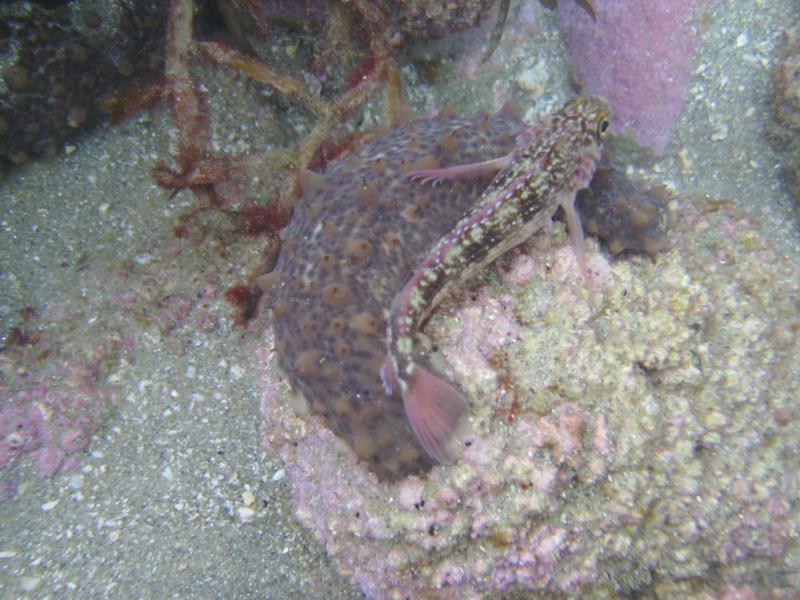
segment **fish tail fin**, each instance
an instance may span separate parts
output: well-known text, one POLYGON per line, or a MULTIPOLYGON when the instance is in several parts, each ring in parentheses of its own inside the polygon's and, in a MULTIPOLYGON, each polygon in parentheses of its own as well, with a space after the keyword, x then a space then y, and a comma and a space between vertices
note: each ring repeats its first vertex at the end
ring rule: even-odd
POLYGON ((466 426, 469 405, 463 394, 447 382, 415 364, 408 386, 403 392, 404 407, 413 431, 426 452, 439 463, 450 463, 457 457, 460 443, 459 435, 466 426))

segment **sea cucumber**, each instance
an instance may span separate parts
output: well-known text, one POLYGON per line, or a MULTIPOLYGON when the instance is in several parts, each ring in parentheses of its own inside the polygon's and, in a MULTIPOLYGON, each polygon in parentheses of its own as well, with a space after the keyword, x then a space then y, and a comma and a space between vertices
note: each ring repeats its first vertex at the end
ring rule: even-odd
POLYGON ((381 479, 394 479, 429 468, 434 463, 417 439, 409 423, 399 390, 387 395, 379 375, 387 354, 386 341, 387 316, 393 301, 430 249, 470 210, 490 181, 490 177, 478 177, 437 186, 423 185, 407 177, 408 172, 476 162, 510 153, 516 146, 516 136, 525 126, 517 119, 504 113, 493 116, 461 117, 441 116, 407 123, 367 143, 349 157, 329 167, 323 175, 304 172, 301 179, 304 194, 287 227, 281 233, 282 249, 274 271, 262 279, 275 322, 277 359, 305 410, 322 417, 334 432, 345 440, 381 479))
POLYGON ((616 255, 626 250, 639 253, 644 252, 653 257, 669 245, 668 234, 673 218, 667 203, 669 196, 664 186, 655 186, 647 189, 638 182, 629 178, 623 171, 617 168, 608 159, 602 159, 589 186, 578 193, 576 203, 585 230, 605 240, 610 251, 616 255))
POLYGON ((411 172, 412 177, 430 179, 459 179, 489 172, 499 172, 477 202, 433 248, 416 269, 393 302, 387 330, 387 360, 381 372, 387 394, 400 389, 409 422, 426 452, 438 462, 449 462, 455 455, 456 432, 468 410, 468 402, 457 389, 414 361, 414 338, 433 310, 453 287, 466 280, 509 249, 528 239, 532 234, 549 223, 559 206, 565 211, 579 261, 588 283, 581 226, 574 205, 575 193, 589 185, 600 155, 602 141, 609 125, 610 109, 604 99, 596 97, 577 97, 568 102, 560 111, 543 119, 519 135, 517 147, 505 157, 476 164, 411 172))
POLYGON ((324 175, 303 174, 304 194, 287 227, 281 232, 282 248, 276 266, 263 284, 274 318, 277 360, 299 398, 304 398, 310 411, 323 417, 330 428, 352 446, 381 478, 396 478, 426 469, 432 464, 410 429, 399 394, 386 396, 378 373, 386 354, 386 314, 395 296, 433 244, 456 223, 489 183, 488 179, 459 182, 449 186, 423 186, 404 176, 413 169, 477 161, 509 152, 524 124, 511 115, 464 117, 440 116, 404 124, 373 140, 343 160, 329 166, 324 175))

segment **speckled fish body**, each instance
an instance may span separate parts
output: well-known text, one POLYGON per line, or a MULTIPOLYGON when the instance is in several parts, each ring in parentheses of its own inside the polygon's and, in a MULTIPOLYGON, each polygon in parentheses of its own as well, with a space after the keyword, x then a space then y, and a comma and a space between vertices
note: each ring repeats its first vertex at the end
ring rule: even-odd
MULTIPOLYGON (((501 163, 505 165, 472 208, 460 219, 453 229, 439 240, 414 271, 393 302, 387 330, 387 360, 382 370, 382 377, 387 391, 400 390, 411 426, 427 453, 438 462, 446 462, 454 456, 452 445, 459 422, 468 410, 468 404, 462 394, 448 383, 414 362, 414 338, 432 311, 454 286, 464 281, 509 249, 525 240, 549 222, 560 205, 565 209, 570 227, 580 229, 573 204, 577 191, 588 186, 600 155, 602 139, 608 126, 611 111, 603 98, 577 97, 568 102, 561 110, 543 119, 519 136, 517 148, 501 163)), ((463 177, 469 166, 447 169, 425 169, 417 173, 434 178, 463 177)), ((581 241, 582 233, 573 231, 581 241)))
POLYGON ((525 125, 516 118, 498 115, 467 117, 439 117, 408 123, 368 143, 349 157, 329 167, 325 174, 304 187, 304 194, 287 228, 281 232, 282 248, 276 267, 265 283, 275 323, 277 360, 296 393, 305 399, 309 412, 319 415, 380 477, 393 479, 429 468, 432 463, 410 428, 400 392, 385 393, 379 373, 386 356, 386 318, 394 298, 433 245, 451 229, 481 194, 491 179, 479 178, 435 187, 414 182, 405 175, 412 170, 481 161, 508 153, 515 147, 515 138, 525 125))

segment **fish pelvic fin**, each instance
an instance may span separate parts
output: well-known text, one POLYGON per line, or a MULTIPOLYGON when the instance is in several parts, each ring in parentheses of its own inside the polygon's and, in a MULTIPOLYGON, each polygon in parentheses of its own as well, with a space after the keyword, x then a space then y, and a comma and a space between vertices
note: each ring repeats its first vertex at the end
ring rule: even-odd
POLYGON ((587 289, 590 295, 594 294, 594 285, 588 268, 586 256, 586 244, 580 217, 575 206, 575 196, 573 193, 570 197, 562 201, 561 204, 566 216, 568 230, 575 255, 587 289))

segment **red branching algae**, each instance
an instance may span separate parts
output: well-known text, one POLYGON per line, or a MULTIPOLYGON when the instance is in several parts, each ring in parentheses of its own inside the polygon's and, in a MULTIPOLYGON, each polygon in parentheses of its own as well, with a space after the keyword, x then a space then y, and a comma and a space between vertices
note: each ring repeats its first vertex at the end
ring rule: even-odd
POLYGON ((237 284, 227 289, 225 293, 225 298, 238 309, 238 313, 235 319, 236 326, 244 327, 257 313, 260 300, 263 292, 257 286, 244 284, 237 284))
POLYGON ((40 333, 36 331, 31 331, 21 327, 12 327, 7 336, 6 343, 9 346, 27 346, 36 344, 40 338, 40 333))
MULTIPOLYGON (((348 12, 351 25, 365 33, 361 41, 345 38, 340 41, 368 54, 354 70, 337 97, 329 100, 320 93, 310 91, 301 79, 279 71, 254 54, 247 43, 244 52, 216 41, 195 41, 192 35, 192 0, 172 0, 169 10, 164 92, 172 107, 177 133, 174 146, 174 166, 161 161, 153 169, 153 177, 159 185, 171 191, 173 196, 182 189, 191 191, 197 203, 181 216, 175 231, 176 237, 189 238, 192 223, 204 210, 221 211, 234 220, 234 232, 246 236, 265 236, 270 244, 265 250, 262 271, 268 267, 278 248, 277 231, 286 224, 292 207, 300 194, 296 168, 321 167, 333 157, 338 157, 351 149, 356 136, 348 132, 341 141, 332 140, 332 132, 349 118, 385 80, 388 89, 387 113, 391 113, 399 104, 399 78, 389 76, 396 72, 384 43, 382 17, 366 3, 357 2, 348 12), (309 111, 318 120, 306 137, 293 148, 281 147, 276 153, 254 152, 243 154, 223 153, 212 149, 210 120, 206 98, 190 68, 191 56, 201 56, 214 64, 232 69, 259 83, 269 86, 282 98, 309 111), (269 169, 276 193, 258 205, 246 198, 245 188, 255 179, 262 179, 264 168, 269 169), (275 176, 275 169, 287 171, 282 178, 275 176)), ((200 224, 201 239, 215 230, 200 224)), ((255 18, 254 6, 242 4, 244 12, 255 18)))
POLYGON ((260 236, 266 236, 273 239, 277 236, 277 232, 285 226, 288 221, 288 214, 285 208, 279 205, 268 205, 250 204, 237 211, 233 211, 233 215, 238 223, 237 232, 247 236, 259 237, 260 236))
POLYGON ((358 138, 357 134, 348 134, 336 140, 326 140, 321 143, 309 163, 308 169, 315 171, 322 171, 326 165, 351 152, 355 146, 358 138))
POLYGON ((109 122, 113 125, 124 123, 143 111, 153 109, 160 101, 164 94, 163 81, 158 78, 138 81, 123 89, 111 92, 100 97, 98 101, 103 110, 108 114, 109 122))

